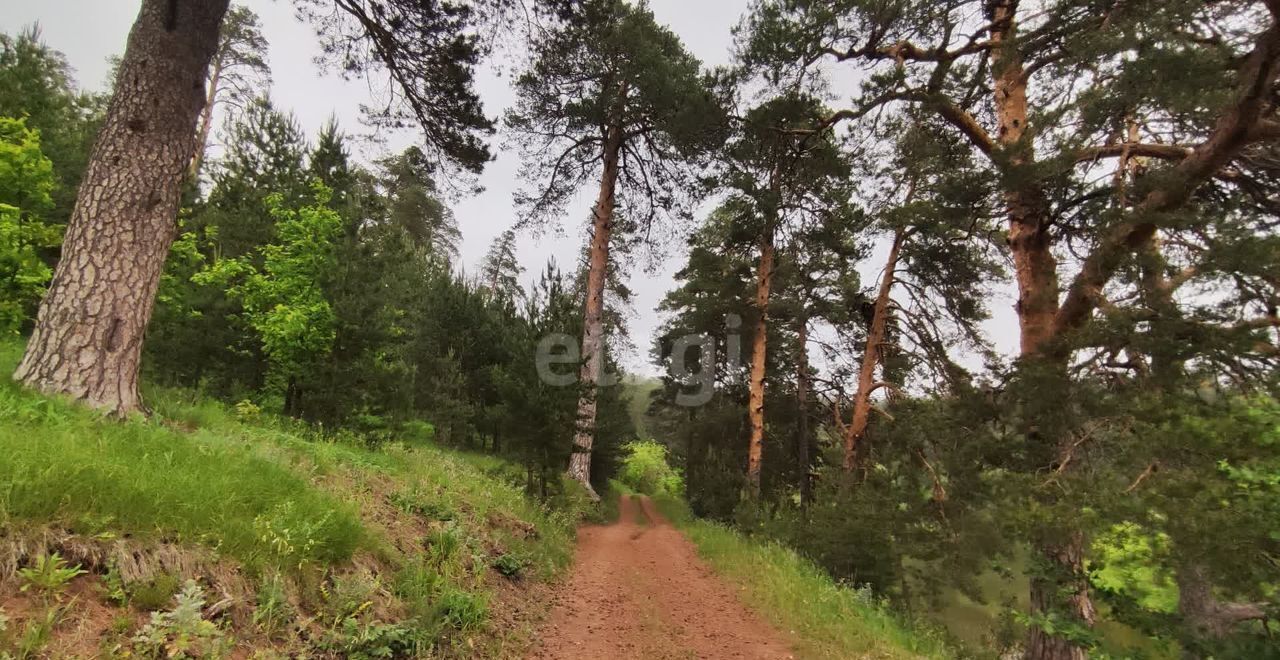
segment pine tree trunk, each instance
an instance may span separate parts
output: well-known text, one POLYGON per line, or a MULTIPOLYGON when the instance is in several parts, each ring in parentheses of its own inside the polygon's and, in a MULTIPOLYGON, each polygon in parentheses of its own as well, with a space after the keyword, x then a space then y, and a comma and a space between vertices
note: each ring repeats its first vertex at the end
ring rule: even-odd
POLYGON ((200 115, 195 148, 188 174, 188 180, 194 184, 197 182, 207 149, 212 125, 214 108, 217 99, 223 64, 221 56, 214 60, 210 71, 205 103, 200 115))
MULTIPOLYGON (((1012 254, 1019 293, 1020 353, 1024 368, 1037 364, 1065 374, 1066 356, 1054 346, 1059 300, 1056 261, 1051 251, 1049 205, 1042 188, 1029 173, 1035 162, 1031 141, 1027 139, 1028 99, 1022 59, 1017 43, 1017 0, 995 0, 990 6, 993 23, 991 69, 994 80, 994 104, 999 125, 997 133, 999 145, 1004 149, 1006 180, 1010 182, 1004 192, 1009 231, 1007 240, 1012 254)), ((1083 626, 1093 626, 1094 611, 1083 566, 1084 538, 1079 532, 1058 530, 1049 533, 1035 548, 1050 569, 1030 582, 1031 611, 1033 616, 1064 615, 1083 626)), ((1087 649, 1065 637, 1052 635, 1033 625, 1028 632, 1027 660, 1079 660, 1087 657, 1087 649)))
MULTIPOLYGON (((1037 549, 1048 562, 1048 569, 1043 575, 1032 577, 1030 589, 1032 611, 1036 614, 1060 613, 1086 626, 1092 626, 1095 621, 1095 611, 1089 593, 1089 584, 1083 565, 1084 541, 1081 533, 1064 534, 1064 542, 1041 544, 1037 549)), ((1026 658, 1038 660, 1085 660, 1088 656, 1086 649, 1065 637, 1052 635, 1037 626, 1030 626, 1026 658)))
POLYGON ((593 211, 593 229, 590 248, 582 346, 584 361, 581 368, 579 381, 581 390, 577 411, 575 433, 568 471, 570 476, 580 482, 594 499, 599 499, 590 483, 591 454, 595 431, 598 387, 603 362, 603 315, 610 240, 614 222, 615 191, 618 175, 619 154, 622 142, 622 129, 618 124, 609 128, 603 155, 604 165, 598 198, 593 211))
POLYGON ((774 265, 775 250, 772 223, 764 232, 761 243, 755 303, 756 311, 756 320, 752 341, 752 349, 750 370, 748 411, 750 426, 747 473, 747 485, 749 493, 753 498, 760 495, 764 424, 764 387, 767 353, 767 336, 768 308, 774 265))
MULTIPOLYGON (((1235 627, 1244 622, 1265 620, 1268 615, 1266 603, 1241 602, 1222 602, 1213 594, 1213 586, 1202 566, 1194 563, 1186 563, 1177 567, 1175 578, 1179 589, 1178 612, 1184 622, 1195 634, 1211 639, 1220 639, 1229 635, 1235 627)), ((1189 650, 1184 654, 1188 657, 1201 657, 1196 653, 1189 650)))
POLYGON ((39 310, 34 331, 14 378, 28 386, 50 394, 63 394, 119 416, 144 409, 137 387, 142 344, 166 256, 174 239, 181 184, 193 153, 196 119, 203 106, 207 67, 217 47, 220 24, 229 0, 145 0, 128 39, 115 93, 83 178, 53 280, 39 310))
POLYGON ((810 451, 811 435, 809 424, 809 400, 810 396, 809 367, 807 351, 808 336, 807 329, 807 319, 802 317, 799 321, 797 329, 798 354, 797 365, 797 458, 800 474, 800 501, 802 509, 812 502, 812 481, 810 472, 812 460, 810 451))
POLYGON ((906 239, 906 231, 900 228, 896 231, 888 256, 875 302, 873 316, 868 332, 860 367, 857 391, 854 398, 853 416, 850 423, 844 430, 844 445, 843 468, 846 474, 852 473, 856 463, 856 452, 868 426, 871 407, 871 395, 877 387, 874 378, 876 366, 881 362, 882 346, 885 342, 888 319, 890 298, 902 245, 906 239))

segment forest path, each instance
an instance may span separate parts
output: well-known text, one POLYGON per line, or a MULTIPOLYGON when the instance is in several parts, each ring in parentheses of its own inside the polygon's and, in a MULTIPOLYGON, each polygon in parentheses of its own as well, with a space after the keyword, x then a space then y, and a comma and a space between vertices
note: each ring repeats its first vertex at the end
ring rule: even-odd
POLYGON ((619 521, 612 525, 581 528, 573 573, 555 598, 555 605, 539 633, 529 659, 548 660, 582 659, 598 660, 705 659, 736 658, 772 660, 794 657, 784 636, 742 605, 733 590, 700 561, 691 542, 664 520, 647 497, 621 497, 619 521))

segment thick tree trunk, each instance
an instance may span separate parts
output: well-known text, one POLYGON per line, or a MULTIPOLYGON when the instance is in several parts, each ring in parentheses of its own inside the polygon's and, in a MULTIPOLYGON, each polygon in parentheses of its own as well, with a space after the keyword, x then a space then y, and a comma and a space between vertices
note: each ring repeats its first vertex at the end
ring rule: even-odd
POLYGON ((1267 615, 1266 603, 1232 602, 1221 602, 1213 593, 1212 585, 1202 566, 1192 564, 1180 566, 1175 576, 1179 589, 1178 611, 1186 625, 1193 629, 1197 634, 1214 639, 1225 637, 1240 623, 1265 619, 1267 615))
POLYGON ((194 184, 198 179, 208 147, 208 143, 211 132, 214 108, 217 100, 223 64, 222 57, 218 56, 213 62, 210 71, 205 103, 200 115, 195 148, 191 161, 188 173, 188 180, 194 184))
MULTIPOLYGON (((1084 626, 1092 626, 1095 620, 1095 611, 1089 593, 1089 584, 1083 567, 1084 539, 1080 533, 1064 534, 1065 542, 1041 544, 1038 549, 1048 562, 1048 569, 1031 579, 1031 605, 1034 613, 1043 615, 1050 613, 1065 614, 1084 626)), ((1032 626, 1029 631, 1026 658, 1040 660, 1083 660, 1089 656, 1085 649, 1067 638, 1049 634, 1042 627, 1032 626)))
MULTIPOLYGON (((1008 242, 1013 258, 1019 294, 1017 304, 1020 326, 1021 359, 1024 367, 1037 364, 1065 372, 1066 356, 1055 346, 1059 297, 1056 258, 1052 255, 1048 200, 1031 170, 1035 164, 1032 136, 1028 134, 1027 80, 1017 41, 1017 0, 995 0, 989 5, 993 22, 991 66, 994 85, 993 101, 998 122, 997 140, 1004 153, 1007 186, 1003 192, 1008 222, 1008 242)), ((1083 626, 1093 626, 1094 611, 1083 566, 1084 538, 1079 532, 1059 530, 1037 544, 1036 550, 1051 569, 1031 581, 1031 609, 1034 616, 1060 615, 1068 617, 1083 626)), ((1065 637, 1050 634, 1033 625, 1028 632, 1027 660, 1079 660, 1087 657, 1087 649, 1065 637)))
POLYGON ((63 394, 118 415, 144 410, 137 386, 141 348, 166 256, 174 237, 181 184, 193 153, 196 119, 203 106, 207 67, 217 47, 220 24, 229 0, 144 0, 122 60, 116 89, 82 181, 50 289, 40 307, 34 331, 14 378, 45 393, 63 394))
POLYGON ((905 229, 900 228, 895 233, 874 305, 873 317, 869 328, 860 368, 857 391, 854 398, 853 414, 850 424, 844 428, 844 445, 843 468, 847 475, 852 472, 856 464, 856 453, 868 427, 871 408, 871 394, 881 385, 874 381, 875 368, 881 361, 882 347, 885 342, 892 288, 895 282, 895 275, 902 246, 907 236, 905 229))
POLYGON ((798 320, 797 335, 798 348, 797 365, 797 386, 796 390, 797 406, 797 459, 800 477, 800 500, 802 508, 808 506, 812 500, 811 451, 810 453, 811 433, 809 425, 810 397, 810 388, 809 365, 807 350, 808 337, 807 328, 807 317, 798 320))
POLYGON ((752 350, 749 377, 749 390, 748 413, 750 425, 747 472, 747 486, 751 497, 757 497, 760 493, 764 424, 764 387, 767 353, 767 338, 768 308, 774 265, 775 248, 772 225, 766 229, 761 242, 755 302, 756 319, 752 340, 752 350))
MULTIPOLYGON (((1058 310, 1058 295, 1056 261, 1051 251, 1050 224, 1047 218, 1049 207, 1042 189, 1033 181, 1017 181, 1025 177, 1012 177, 1016 180, 1004 193, 1008 223, 1008 241, 1015 265, 1015 275, 1019 290, 1018 308, 1021 334, 1021 353, 1025 356, 1036 354, 1053 338, 1055 318, 1058 310)), ((1007 0, 996 6, 995 21, 1009 20, 1005 31, 996 31, 991 38, 996 44, 992 57, 995 76, 995 105, 999 122, 998 141, 1008 151, 1008 170, 1025 170, 1034 164, 1034 157, 1027 131, 1027 92, 1021 59, 1014 46, 1002 47, 999 43, 1013 37, 1016 2, 1007 0)))
POLYGON ((615 191, 618 175, 619 159, 622 143, 622 128, 615 124, 609 130, 603 153, 604 166, 597 201, 593 210, 593 229, 590 248, 582 346, 584 360, 579 379, 581 390, 577 411, 575 433, 568 471, 570 476, 580 482, 594 499, 599 499, 590 483, 591 454, 595 430, 598 387, 603 362, 603 326, 604 294, 607 274, 610 239, 614 223, 615 191))

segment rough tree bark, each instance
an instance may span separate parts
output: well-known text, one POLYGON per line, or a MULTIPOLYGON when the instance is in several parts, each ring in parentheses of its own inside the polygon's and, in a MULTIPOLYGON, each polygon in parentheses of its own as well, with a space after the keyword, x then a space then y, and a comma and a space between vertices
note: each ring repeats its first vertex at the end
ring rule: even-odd
MULTIPOLYGON (((1042 615, 1067 609, 1073 617, 1090 626, 1095 622, 1096 612, 1090 596, 1088 580, 1083 568, 1085 540, 1080 532, 1061 532, 1058 539, 1038 544, 1037 549, 1047 563, 1047 569, 1032 576, 1030 588, 1032 613, 1042 615)), ((1067 638, 1049 634, 1038 626, 1030 626, 1026 656, 1027 660, 1052 660, 1085 659, 1088 655, 1085 648, 1067 638)))
POLYGON ((752 498, 760 495, 764 428, 764 383, 766 370, 768 309, 774 266, 775 249, 773 222, 768 222, 761 239, 756 294, 755 298, 756 316, 752 342, 751 362, 749 376, 749 390, 748 413, 750 425, 747 472, 747 488, 752 498))
POLYGON ((882 347, 885 341, 891 292, 895 281, 895 275, 902 246, 907 238, 907 231, 900 227, 894 235, 875 302, 872 320, 868 333, 860 367, 857 390, 855 395, 852 418, 849 424, 843 428, 844 433, 843 442, 844 448, 843 469, 847 475, 856 467, 856 453, 868 427, 871 408, 871 393, 887 384, 874 382, 875 368, 882 360, 882 347))
POLYGON ((181 184, 193 153, 196 120, 205 102, 205 75, 218 43, 219 28, 229 0, 145 0, 128 39, 115 92, 83 178, 50 289, 40 307, 34 331, 14 378, 27 386, 52 394, 63 394, 119 416, 144 409, 137 385, 142 343, 166 257, 175 235, 181 184))
POLYGON ((616 123, 609 128, 603 151, 603 169, 598 197, 593 210, 593 230, 591 238, 582 346, 584 360, 581 367, 579 381, 581 389, 576 418, 575 434, 568 472, 570 476, 581 483, 594 500, 599 498, 590 483, 591 454, 595 432, 598 386, 603 364, 603 324, 604 296, 608 264, 610 239, 614 223, 615 193, 619 170, 619 157, 623 139, 622 126, 616 123))

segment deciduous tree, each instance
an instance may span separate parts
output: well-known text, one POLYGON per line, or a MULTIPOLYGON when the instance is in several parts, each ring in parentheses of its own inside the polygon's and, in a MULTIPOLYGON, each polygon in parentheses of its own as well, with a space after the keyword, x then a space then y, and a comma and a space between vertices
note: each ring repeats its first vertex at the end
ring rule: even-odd
MULTIPOLYGON (((78 190, 105 108, 106 97, 77 90, 72 70, 63 54, 44 44, 39 26, 33 26, 14 35, 0 35, 0 116, 26 119, 28 127, 39 132, 41 149, 52 162, 55 186, 51 193, 54 206, 46 213, 46 221, 64 226, 70 218, 78 190)), ((43 255, 51 265, 55 255, 43 255)))
POLYGON ((41 150, 38 132, 27 127, 24 120, 0 117, 0 335, 15 335, 27 321, 34 304, 42 293, 52 273, 48 266, 40 260, 39 250, 57 245, 61 237, 57 227, 46 224, 41 217, 53 208, 54 170, 50 161, 41 150))

